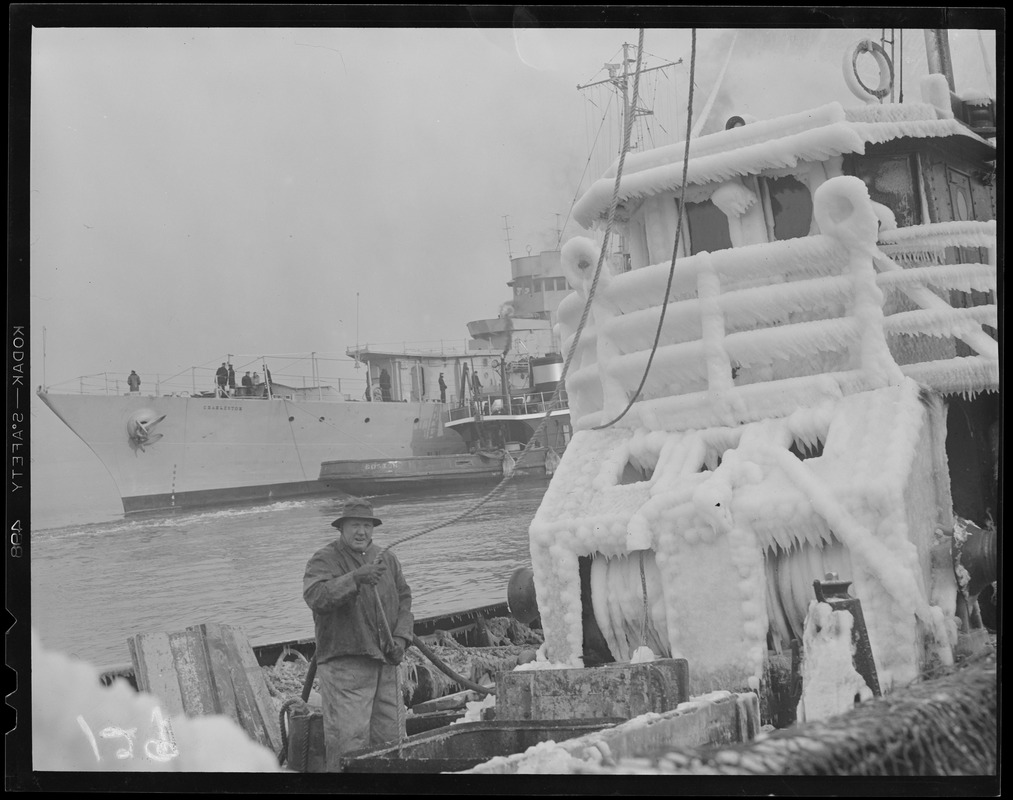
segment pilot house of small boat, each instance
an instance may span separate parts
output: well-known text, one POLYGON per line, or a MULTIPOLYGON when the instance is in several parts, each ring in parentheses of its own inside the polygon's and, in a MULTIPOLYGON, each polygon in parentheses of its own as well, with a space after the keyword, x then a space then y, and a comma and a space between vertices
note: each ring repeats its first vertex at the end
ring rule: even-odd
MULTIPOLYGON (((631 270, 593 280, 599 249, 590 239, 573 239, 563 247, 563 264, 573 291, 558 309, 564 353, 580 338, 565 380, 575 434, 530 529, 535 582, 546 639, 543 657, 556 662, 627 660, 644 643, 660 656, 688 658, 694 692, 757 685, 769 654, 803 639, 815 581, 833 572, 861 598, 880 683, 885 691, 913 680, 928 662, 951 662, 958 637, 952 547, 955 515, 987 526, 997 513, 998 371, 994 144, 955 115, 943 76, 931 76, 923 84, 924 103, 846 108, 837 103, 768 121, 731 120, 730 128, 692 141, 684 186, 683 143, 627 157, 615 220, 631 245, 631 270), (650 359, 671 272, 671 288, 663 327, 643 389, 624 417, 650 359), (595 294, 585 323, 580 320, 593 285, 595 294), (672 266, 681 203, 683 227, 672 266)), ((605 226, 616 172, 595 183, 574 209, 584 227, 605 226)))

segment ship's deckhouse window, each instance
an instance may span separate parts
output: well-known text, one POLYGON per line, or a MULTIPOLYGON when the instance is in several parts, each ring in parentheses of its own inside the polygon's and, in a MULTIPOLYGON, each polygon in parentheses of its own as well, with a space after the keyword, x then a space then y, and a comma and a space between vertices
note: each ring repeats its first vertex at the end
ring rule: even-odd
POLYGON ((915 177, 916 173, 913 155, 906 154, 894 156, 851 156, 845 163, 845 172, 850 172, 865 182, 871 199, 892 209, 898 226, 904 227, 923 223, 921 208, 920 195, 915 177))
POLYGON ((711 200, 699 203, 686 203, 688 229, 691 255, 704 251, 711 252, 732 248, 727 217, 711 200))
POLYGON ((809 188, 799 180, 790 176, 778 178, 768 178, 764 180, 772 222, 774 240, 783 240, 808 236, 812 225, 813 204, 809 188))

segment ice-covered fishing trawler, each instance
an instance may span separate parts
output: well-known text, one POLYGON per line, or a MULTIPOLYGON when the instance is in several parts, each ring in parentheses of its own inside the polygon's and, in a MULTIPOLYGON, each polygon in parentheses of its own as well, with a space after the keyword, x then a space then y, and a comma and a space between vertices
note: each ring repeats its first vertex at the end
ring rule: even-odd
MULTIPOLYGON (((732 117, 724 130, 693 140, 684 172, 684 143, 627 156, 614 219, 631 244, 631 270, 594 279, 600 248, 589 239, 575 238, 563 246, 563 265, 574 292, 558 308, 564 353, 579 339, 565 379, 575 433, 530 528, 534 583, 545 641, 540 658, 576 668, 633 661, 648 646, 656 658, 687 660, 691 696, 719 689, 757 691, 770 680, 770 663, 801 642, 802 719, 817 719, 916 681, 930 665, 947 665, 982 632, 974 600, 996 578, 994 521, 998 519, 999 368, 997 335, 994 111, 988 98, 955 96, 942 73, 922 81, 922 103, 881 103, 885 91, 857 87, 866 104, 848 108, 837 103, 766 121, 732 117), (663 324, 644 387, 623 417, 649 362, 669 279, 671 288, 663 324), (844 665, 824 655, 843 640, 844 665), (681 202, 682 228, 670 278, 681 202)), ((587 228, 607 226, 618 164, 578 202, 573 216, 587 228)))

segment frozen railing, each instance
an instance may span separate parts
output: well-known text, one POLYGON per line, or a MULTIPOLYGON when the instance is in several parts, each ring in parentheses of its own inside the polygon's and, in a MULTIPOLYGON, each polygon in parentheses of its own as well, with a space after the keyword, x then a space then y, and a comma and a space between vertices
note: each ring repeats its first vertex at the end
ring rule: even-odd
MULTIPOLYGON (((825 399, 899 382, 906 375, 940 392, 974 392, 998 389, 998 344, 987 328, 997 328, 995 222, 941 223, 879 233, 880 218, 860 179, 845 177, 830 180, 816 192, 814 211, 821 235, 699 254, 677 260, 663 331, 641 397, 620 425, 677 430, 735 424, 783 415, 825 399), (959 251, 963 263, 950 263, 959 251)), ((638 386, 650 356, 670 267, 664 262, 617 276, 601 274, 592 307, 568 372, 567 385, 575 430, 599 425, 620 414, 638 386)), ((565 353, 571 348, 586 299, 588 277, 563 264, 576 291, 560 304, 559 318, 565 353)))
MULTIPOLYGON (((350 368, 354 362, 346 357, 330 357, 317 354, 250 356, 226 354, 208 364, 191 366, 175 372, 150 372, 144 369, 137 370, 141 380, 140 394, 160 396, 194 396, 215 395, 217 390, 216 371, 223 360, 234 365, 236 389, 229 391, 230 396, 248 399, 263 399, 263 382, 251 393, 243 393, 242 380, 246 372, 256 373, 260 381, 265 381, 265 366, 270 370, 272 383, 278 395, 304 400, 341 401, 362 398, 366 388, 365 369, 362 377, 333 374, 335 362, 350 368)), ((120 395, 129 393, 128 371, 82 375, 66 381, 46 386, 44 390, 61 394, 120 395)))
POLYGON ((567 410, 567 398, 566 391, 561 389, 557 398, 553 392, 514 391, 507 395, 494 393, 482 396, 480 403, 472 400, 460 407, 450 409, 447 413, 446 421, 451 422, 473 418, 480 412, 483 417, 494 417, 508 415, 544 414, 548 410, 567 410))

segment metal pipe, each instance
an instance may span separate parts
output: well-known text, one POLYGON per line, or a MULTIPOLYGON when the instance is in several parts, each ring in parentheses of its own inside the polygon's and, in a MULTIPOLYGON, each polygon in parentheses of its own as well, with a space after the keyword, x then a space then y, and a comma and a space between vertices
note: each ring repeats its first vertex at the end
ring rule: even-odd
POLYGON ((848 588, 852 582, 839 580, 836 573, 827 573, 824 581, 814 580, 814 590, 817 601, 828 604, 833 611, 848 611, 854 619, 851 634, 853 649, 853 658, 855 670, 859 673, 876 698, 882 695, 860 599, 848 595, 848 588))
POLYGON ((969 522, 965 523, 967 534, 962 540, 955 535, 953 545, 953 559, 955 567, 960 566, 966 571, 969 577, 965 590, 969 598, 975 598, 987 585, 997 581, 997 543, 995 530, 983 529, 969 522))
POLYGON ((929 73, 945 75, 951 93, 955 91, 955 87, 950 50, 947 32, 941 29, 931 29, 924 32, 929 73))

